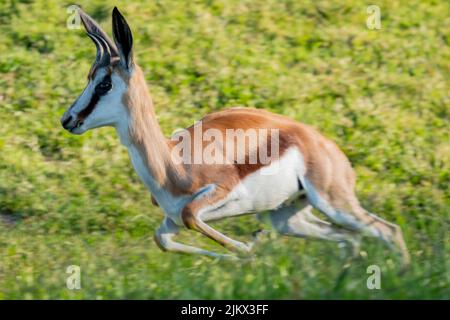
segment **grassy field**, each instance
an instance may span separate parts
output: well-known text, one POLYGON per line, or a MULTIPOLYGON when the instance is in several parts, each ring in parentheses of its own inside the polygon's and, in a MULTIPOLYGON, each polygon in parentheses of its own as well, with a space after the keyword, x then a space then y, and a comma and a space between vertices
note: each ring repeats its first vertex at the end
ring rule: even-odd
MULTIPOLYGON (((120 145, 114 129, 104 128, 75 137, 63 131, 58 120, 84 87, 88 70, 95 56, 94 46, 82 30, 71 30, 66 27, 68 1, 2 0, 0 7, 0 298, 51 299, 166 298, 335 299, 450 299, 450 189, 450 125, 450 3, 446 1, 375 1, 381 10, 381 30, 369 30, 366 26, 368 1, 235 1, 113 1, 77 1, 110 32, 112 6, 117 4, 127 18, 134 32, 136 60, 143 68, 155 102, 159 121, 166 135, 181 127, 186 127, 208 112, 239 105, 267 109, 312 125, 337 142, 352 161, 358 175, 357 192, 365 207, 402 227, 413 260, 409 273, 398 276, 399 263, 396 256, 374 241, 364 240, 362 257, 343 270, 344 259, 335 244, 269 235, 256 250, 252 261, 230 262, 161 252, 153 241, 153 232, 163 218, 162 212, 151 204, 149 195, 132 168, 125 148, 120 145), (66 267, 77 264, 81 269, 81 290, 66 289, 66 267), (366 285, 368 265, 377 265, 382 269, 381 290, 369 290, 366 285)), ((215 223, 220 231, 247 240, 251 232, 265 226, 250 216, 215 223)), ((183 241, 221 250, 216 245, 192 232, 182 232, 183 241)))

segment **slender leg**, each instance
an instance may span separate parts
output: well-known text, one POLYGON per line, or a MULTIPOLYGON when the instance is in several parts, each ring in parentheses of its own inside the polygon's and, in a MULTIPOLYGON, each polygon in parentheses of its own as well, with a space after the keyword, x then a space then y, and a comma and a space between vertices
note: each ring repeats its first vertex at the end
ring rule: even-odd
POLYGON ((193 254, 197 254, 209 256, 215 258, 220 258, 235 259, 235 257, 231 255, 221 254, 202 249, 188 245, 183 244, 173 241, 173 237, 179 233, 179 229, 177 225, 171 220, 169 218, 165 218, 163 222, 160 226, 156 232, 155 236, 155 240, 158 246, 164 251, 169 251, 182 253, 193 254))
POLYGON ((402 256, 403 263, 406 267, 410 262, 410 258, 408 250, 405 242, 403 236, 402 230, 398 225, 388 222, 372 213, 368 212, 368 216, 369 215, 375 220, 386 228, 389 228, 391 233, 391 238, 387 242, 390 246, 392 242, 396 245, 402 256))
MULTIPOLYGON (((189 203, 183 210, 182 215, 183 221, 187 228, 195 230, 200 232, 206 236, 220 244, 231 251, 235 252, 246 253, 250 252, 251 246, 239 241, 230 238, 221 233, 210 226, 203 221, 202 217, 217 211, 215 207, 209 205, 208 200, 200 200, 189 203)), ((228 211, 228 205, 222 205, 220 210, 228 211)), ((228 216, 232 216, 235 210, 231 210, 228 216)), ((224 219, 227 216, 223 216, 224 219)))
POLYGON ((251 251, 251 246, 239 241, 230 238, 221 233, 208 225, 199 218, 196 222, 196 226, 199 231, 211 239, 217 242, 228 249, 235 252, 247 253, 251 251))
POLYGON ((319 192, 306 178, 304 181, 310 203, 318 210, 325 214, 333 223, 362 234, 380 239, 391 248, 394 246, 399 250, 402 256, 402 260, 404 267, 410 263, 410 257, 399 226, 388 222, 369 212, 360 206, 359 202, 353 192, 347 191, 343 197, 335 197, 324 192, 319 192))
POLYGON ((306 200, 300 200, 296 203, 276 210, 269 213, 270 219, 273 226, 277 231, 284 235, 298 237, 347 243, 351 245, 353 249, 353 254, 357 254, 359 250, 359 238, 358 234, 341 228, 320 219, 312 214, 312 206, 308 204, 306 200))

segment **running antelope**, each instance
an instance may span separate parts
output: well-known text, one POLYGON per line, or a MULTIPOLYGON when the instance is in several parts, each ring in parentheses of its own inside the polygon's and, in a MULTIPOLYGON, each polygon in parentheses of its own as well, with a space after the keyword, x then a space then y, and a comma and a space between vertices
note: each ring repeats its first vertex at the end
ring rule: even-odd
MULTIPOLYGON (((202 132, 212 129, 224 134, 227 130, 268 129, 277 129, 278 157, 264 164, 258 156, 261 150, 272 146, 269 142, 258 142, 256 148, 246 150, 244 159, 248 159, 256 155, 257 163, 185 163, 174 160, 173 153, 178 144, 173 140, 165 138, 157 121, 152 101, 141 69, 133 58, 133 37, 127 22, 118 9, 114 8, 112 15, 113 42, 94 20, 80 9, 79 14, 88 35, 95 44, 97 51, 96 59, 89 72, 87 86, 61 119, 62 126, 71 133, 79 135, 91 129, 106 126, 113 126, 119 135, 121 143, 127 147, 131 161, 138 175, 152 194, 152 202, 163 209, 165 217, 155 235, 155 241, 162 250, 185 253, 199 254, 214 257, 236 257, 236 255, 221 254, 177 242, 173 239, 183 227, 198 231, 235 253, 248 253, 253 245, 234 240, 211 227, 207 222, 247 214, 266 214, 276 230, 283 235, 347 243, 357 250, 361 236, 370 236, 381 240, 401 253, 402 261, 406 266, 409 262, 409 255, 399 227, 382 219, 362 208, 355 194, 355 174, 347 158, 336 144, 324 137, 311 127, 282 116, 262 110, 243 108, 234 108, 210 114, 201 120, 202 132), (331 222, 324 221, 313 215, 313 208, 324 214, 331 222)), ((195 130, 195 125, 186 129, 191 135, 195 130)))

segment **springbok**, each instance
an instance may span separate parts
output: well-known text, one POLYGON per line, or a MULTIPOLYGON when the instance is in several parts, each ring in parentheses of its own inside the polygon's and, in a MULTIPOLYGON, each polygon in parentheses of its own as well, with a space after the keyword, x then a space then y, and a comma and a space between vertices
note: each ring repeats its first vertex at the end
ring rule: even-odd
MULTIPOLYGON (((173 152, 177 145, 175 140, 165 138, 158 123, 142 70, 134 60, 132 33, 124 17, 115 6, 112 13, 113 42, 93 19, 80 9, 79 14, 88 35, 96 46, 97 55, 88 75, 88 84, 73 104, 64 114, 61 120, 62 126, 72 134, 81 134, 90 129, 106 126, 113 126, 119 135, 121 143, 127 147, 131 161, 138 175, 152 194, 152 202, 163 209, 165 217, 155 235, 155 241, 162 250, 205 255, 213 257, 238 257, 232 254, 222 254, 179 243, 173 239, 182 227, 198 231, 235 253, 248 253, 252 246, 232 239, 211 227, 207 222, 252 213, 267 214, 274 228, 282 235, 327 240, 349 244, 357 250, 361 236, 370 236, 381 240, 401 253, 403 265, 407 265, 410 259, 400 228, 378 217, 362 208, 355 194, 355 175, 350 163, 338 146, 308 126, 285 117, 262 110, 246 108, 233 108, 209 114, 201 120, 202 132, 212 129, 224 135, 227 130, 268 129, 277 131, 278 158, 263 163, 259 156, 261 149, 272 147, 270 142, 258 142, 256 148, 245 150, 244 158, 248 159, 256 155, 257 163, 226 162, 222 163, 186 163, 174 160, 173 152), (313 208, 324 214, 331 222, 324 221, 313 215, 313 208)), ((194 125, 184 130, 192 135, 198 125, 194 125)), ((237 144, 243 141, 232 138, 237 144)))

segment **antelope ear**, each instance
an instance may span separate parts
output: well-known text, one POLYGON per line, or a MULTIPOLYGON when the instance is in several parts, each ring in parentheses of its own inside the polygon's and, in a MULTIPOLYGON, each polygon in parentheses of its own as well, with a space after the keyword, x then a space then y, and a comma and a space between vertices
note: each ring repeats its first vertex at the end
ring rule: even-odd
POLYGON ((133 53, 132 48, 133 42, 132 33, 130 29, 128 24, 123 16, 115 6, 112 14, 113 20, 112 18, 113 37, 118 50, 121 65, 128 70, 131 68, 133 61, 133 53))
POLYGON ((80 8, 78 8, 78 12, 80 16, 82 22, 88 34, 93 34, 98 36, 104 40, 107 44, 111 53, 112 56, 118 56, 118 52, 116 47, 114 43, 110 38, 95 21, 94 19, 87 14, 80 8))

